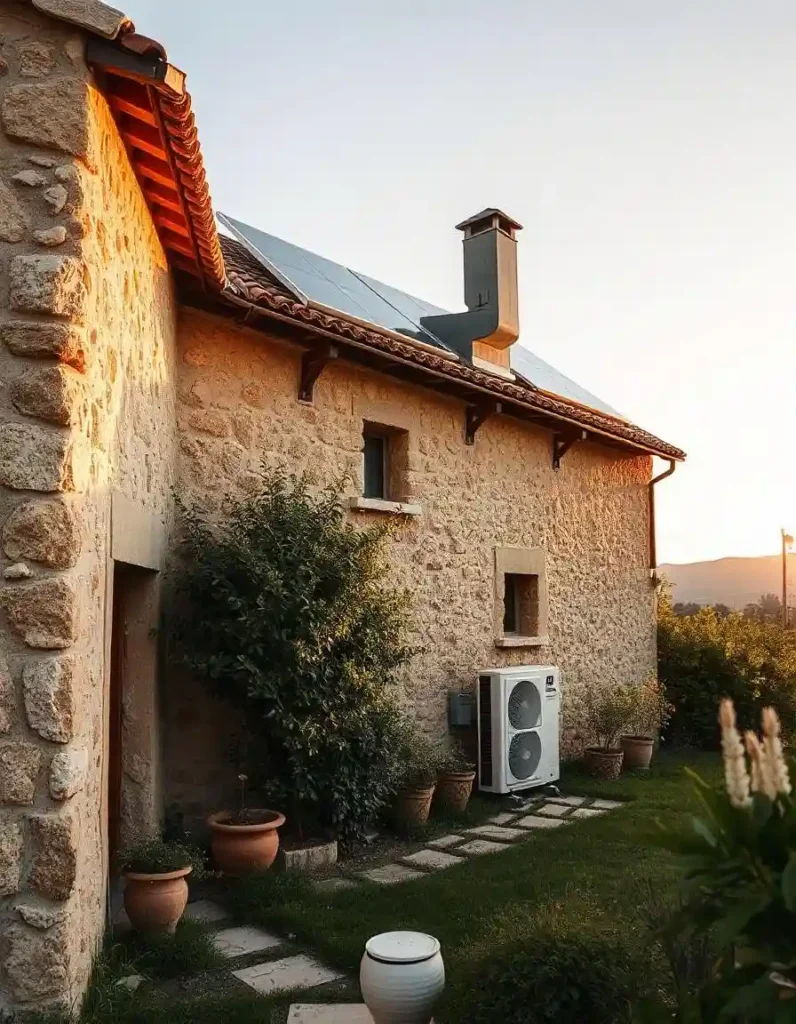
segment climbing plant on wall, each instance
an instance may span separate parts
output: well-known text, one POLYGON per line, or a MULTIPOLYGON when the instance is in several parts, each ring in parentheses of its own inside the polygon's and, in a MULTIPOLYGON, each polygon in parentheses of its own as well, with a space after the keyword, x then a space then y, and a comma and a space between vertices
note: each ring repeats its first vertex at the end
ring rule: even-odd
POLYGON ((253 733, 247 770, 268 798, 298 821, 316 823, 342 834, 358 833, 371 822, 391 795, 397 709, 395 675, 414 653, 408 641, 409 611, 407 595, 390 585, 386 553, 389 524, 359 530, 347 522, 339 488, 313 492, 307 479, 270 471, 259 494, 233 504, 223 520, 214 520, 195 508, 183 508, 182 568, 176 575, 177 603, 176 636, 181 659, 196 673, 213 682, 225 697, 244 707, 247 726, 253 733))

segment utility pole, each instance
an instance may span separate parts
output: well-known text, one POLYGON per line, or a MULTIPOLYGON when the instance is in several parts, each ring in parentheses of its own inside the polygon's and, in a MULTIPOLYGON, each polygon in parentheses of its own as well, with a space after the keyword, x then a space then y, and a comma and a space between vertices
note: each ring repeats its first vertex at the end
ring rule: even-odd
POLYGON ((787 594, 787 556, 788 548, 793 545, 794 539, 791 535, 787 534, 785 530, 781 528, 782 548, 782 622, 783 628, 787 630, 789 625, 787 594))

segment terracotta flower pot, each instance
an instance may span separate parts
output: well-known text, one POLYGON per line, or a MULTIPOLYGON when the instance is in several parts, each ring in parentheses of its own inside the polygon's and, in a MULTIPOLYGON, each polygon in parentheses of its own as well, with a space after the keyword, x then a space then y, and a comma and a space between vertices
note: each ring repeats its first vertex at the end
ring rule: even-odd
POLYGON ((620 776, 625 752, 621 749, 594 747, 588 747, 585 751, 585 768, 593 776, 605 779, 615 779, 620 776))
POLYGON ((263 821, 243 824, 230 823, 234 816, 230 811, 222 811, 210 816, 208 823, 211 830, 211 848, 214 860, 222 871, 229 874, 237 874, 267 870, 274 863, 279 847, 278 828, 285 823, 284 815, 275 811, 262 809, 246 812, 249 818, 261 817, 263 821))
POLYGON ((651 737, 626 735, 621 737, 621 746, 624 753, 624 768, 632 770, 648 770, 653 754, 654 741, 651 737))
POLYGON ((475 771, 468 772, 438 772, 435 796, 438 803, 447 810, 457 814, 465 811, 471 795, 475 778, 475 771))
POLYGON ((123 896, 124 906, 133 928, 139 932, 164 932, 173 934, 184 912, 188 898, 188 886, 185 877, 192 871, 191 866, 176 871, 160 874, 125 872, 126 884, 123 896))
POLYGON ((435 783, 428 787, 407 789, 399 791, 396 802, 396 818, 399 824, 410 826, 423 825, 428 821, 432 800, 435 790, 435 783))

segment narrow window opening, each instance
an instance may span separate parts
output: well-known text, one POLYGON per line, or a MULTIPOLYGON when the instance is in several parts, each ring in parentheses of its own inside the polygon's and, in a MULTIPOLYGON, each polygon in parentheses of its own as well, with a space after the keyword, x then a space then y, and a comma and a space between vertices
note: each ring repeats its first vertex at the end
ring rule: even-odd
POLYGON ((532 637, 538 635, 539 623, 539 576, 534 574, 525 574, 507 573, 505 576, 503 628, 504 635, 532 637))
POLYGON ((364 472, 364 498, 388 499, 388 462, 389 446, 387 436, 366 431, 363 438, 364 472))

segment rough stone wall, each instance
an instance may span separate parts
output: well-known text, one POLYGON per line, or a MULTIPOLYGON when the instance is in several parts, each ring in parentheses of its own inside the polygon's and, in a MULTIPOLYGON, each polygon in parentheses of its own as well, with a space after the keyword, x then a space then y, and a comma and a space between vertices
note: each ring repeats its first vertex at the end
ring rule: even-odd
POLYGON ((110 588, 110 504, 114 488, 166 517, 169 494, 173 308, 165 261, 119 138, 84 61, 85 38, 63 25, 38 16, 28 3, 0 0, 0 529, 1 536, 0 627, 0 1008, 73 1002, 83 990, 103 927, 106 873, 104 751, 107 713, 106 617, 110 588))
MULTIPOLYGON (((550 434, 506 417, 491 418, 479 429, 474 446, 465 446, 463 404, 340 360, 328 365, 316 385, 313 406, 301 405, 296 398, 300 356, 297 349, 205 314, 182 311, 179 328, 179 488, 182 496, 222 515, 226 495, 243 495, 258 486, 260 463, 310 471, 322 485, 348 474, 347 494, 362 494, 362 426, 364 420, 408 430, 404 498, 421 504, 422 516, 403 520, 391 548, 395 582, 413 591, 416 643, 424 648, 407 673, 411 707, 430 734, 442 735, 446 729, 448 688, 472 688, 479 667, 513 664, 553 664, 561 666, 564 694, 564 750, 572 750, 585 740, 578 719, 578 696, 587 687, 639 681, 655 664, 654 595, 648 572, 648 484, 652 460, 592 445, 574 445, 556 473, 551 466, 550 434), (495 547, 512 545, 545 550, 549 598, 549 646, 498 650, 494 644, 495 547)), ((216 725, 219 710, 196 682, 170 680, 166 749, 169 801, 183 808, 191 820, 233 795, 235 765, 229 760, 227 725, 216 725)), ((357 522, 370 522, 374 513, 351 513, 357 522)))

